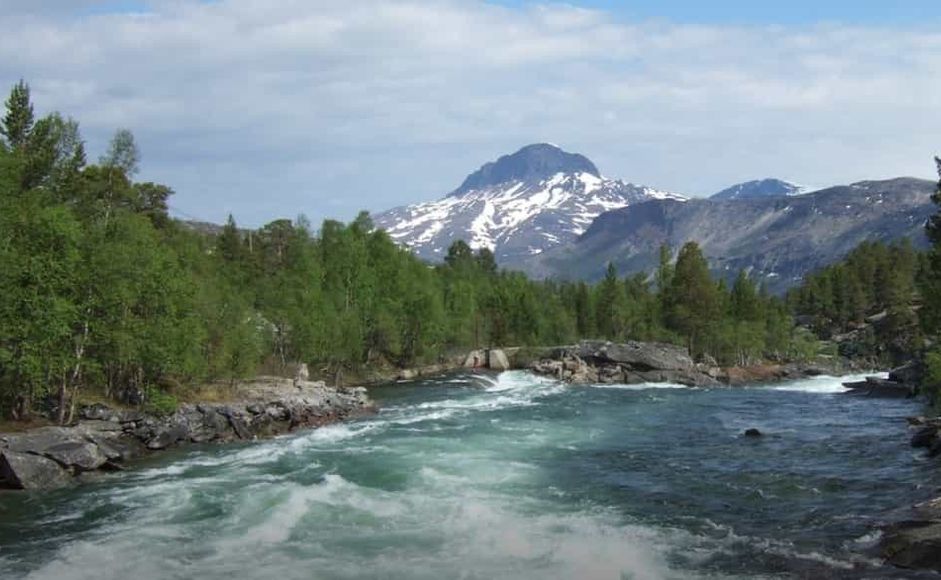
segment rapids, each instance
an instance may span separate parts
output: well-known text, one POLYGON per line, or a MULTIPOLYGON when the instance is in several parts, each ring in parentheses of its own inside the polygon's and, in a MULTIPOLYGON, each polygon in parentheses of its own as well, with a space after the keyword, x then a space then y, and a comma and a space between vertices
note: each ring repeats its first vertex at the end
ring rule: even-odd
POLYGON ((937 467, 909 447, 904 417, 919 412, 918 402, 903 400, 876 400, 842 395, 841 378, 823 377, 771 386, 696 389, 667 385, 569 387, 519 370, 500 374, 465 374, 372 389, 383 410, 373 417, 251 444, 195 446, 151 457, 123 472, 51 494, 0 494, 0 579, 319 579, 660 578, 913 577, 912 573, 885 567, 867 550, 879 537, 873 526, 891 510, 910 504, 941 486, 937 467), (741 436, 751 426, 765 434, 755 440, 741 436))

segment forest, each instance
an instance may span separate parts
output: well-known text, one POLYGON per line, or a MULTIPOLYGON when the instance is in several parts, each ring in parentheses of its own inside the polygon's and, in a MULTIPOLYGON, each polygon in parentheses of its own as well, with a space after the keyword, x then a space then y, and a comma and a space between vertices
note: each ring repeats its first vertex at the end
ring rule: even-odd
POLYGON ((167 185, 134 181, 142 158, 130 130, 117 129, 107 151, 94 163, 88 162, 77 122, 56 112, 36 118, 27 84, 21 81, 9 92, 0 133, 0 417, 23 420, 40 414, 67 423, 82 397, 96 396, 171 409, 188 387, 214 381, 225 385, 260 372, 278 373, 301 361, 323 378, 366 367, 399 368, 428 363, 474 347, 567 344, 581 338, 670 341, 687 345, 696 357, 728 365, 813 358, 819 351, 818 339, 843 331, 884 309, 891 323, 876 340, 887 340, 899 328, 919 327, 907 349, 936 331, 941 317, 935 299, 941 280, 941 223, 928 224, 935 250, 919 256, 909 245, 866 244, 840 264, 813 275, 785 300, 766 293, 742 271, 731 285, 713 278, 700 248, 691 241, 675 252, 664 246, 657 271, 622 278, 611 265, 600 283, 532 281, 521 274, 498 269, 492 253, 455 241, 441 265, 423 263, 374 227, 365 211, 349 224, 326 220, 317 229, 304 217, 276 220, 256 230, 240 228, 234 219, 209 232, 168 216, 168 200, 174 193, 167 185), (811 318, 810 325, 795 325, 794 315, 811 318))

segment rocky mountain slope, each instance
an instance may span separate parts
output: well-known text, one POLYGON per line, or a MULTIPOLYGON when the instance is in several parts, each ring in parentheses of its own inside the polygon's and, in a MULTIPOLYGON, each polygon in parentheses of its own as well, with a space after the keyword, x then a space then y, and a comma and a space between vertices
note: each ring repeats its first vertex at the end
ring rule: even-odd
POLYGON ((621 274, 652 271, 656 266, 660 244, 669 244, 675 252, 688 240, 700 243, 714 273, 731 278, 744 268, 775 292, 781 292, 798 283, 805 273, 836 261, 864 240, 895 240, 908 236, 918 247, 926 244, 923 223, 936 209, 929 199, 937 184, 911 177, 882 181, 867 181, 791 197, 765 197, 725 200, 694 199, 683 202, 659 200, 636 204, 602 214, 579 239, 524 261, 506 264, 535 276, 569 279, 600 279, 609 261, 614 263, 621 274))
POLYGON ((774 197, 798 195, 806 191, 804 187, 785 181, 772 178, 750 181, 734 185, 710 196, 710 199, 717 200, 745 199, 767 197, 774 197))
POLYGON ((593 163, 584 156, 566 152, 551 144, 533 144, 486 164, 466 178, 461 186, 440 200, 397 208, 374 216, 374 224, 388 232, 394 240, 413 249, 420 257, 434 261, 443 260, 449 246, 456 240, 465 240, 473 249, 488 248, 493 250, 498 261, 504 263, 523 261, 550 248, 573 241, 603 212, 654 199, 686 200, 682 196, 603 177, 593 163))

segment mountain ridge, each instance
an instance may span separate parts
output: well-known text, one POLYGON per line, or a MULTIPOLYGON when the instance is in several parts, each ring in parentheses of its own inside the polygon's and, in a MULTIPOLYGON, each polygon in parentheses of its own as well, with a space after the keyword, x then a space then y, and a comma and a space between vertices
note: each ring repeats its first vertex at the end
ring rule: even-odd
POLYGON ((543 143, 526 146, 515 152, 487 163, 467 177, 458 188, 438 200, 394 208, 374 216, 374 222, 397 242, 409 247, 425 260, 440 261, 453 241, 464 240, 474 249, 489 248, 500 263, 525 259, 580 236, 600 213, 651 199, 666 198, 687 199, 679 195, 604 177, 593 163, 582 155, 566 152, 554 145, 543 143))
POLYGON ((655 200, 602 213, 577 240, 552 249, 526 262, 505 264, 512 269, 519 269, 534 277, 596 280, 602 276, 607 263, 611 261, 622 275, 652 271, 656 266, 660 245, 667 244, 676 252, 686 241, 695 241, 701 246, 714 273, 729 280, 743 269, 766 285, 770 291, 779 293, 796 284, 809 271, 836 262, 861 242, 877 240, 889 242, 909 237, 918 248, 928 245, 923 230, 924 221, 936 210, 930 198, 936 187, 936 182, 914 178, 895 178, 857 182, 849 185, 836 186, 797 196, 721 200, 693 199, 681 204, 666 200, 655 200))

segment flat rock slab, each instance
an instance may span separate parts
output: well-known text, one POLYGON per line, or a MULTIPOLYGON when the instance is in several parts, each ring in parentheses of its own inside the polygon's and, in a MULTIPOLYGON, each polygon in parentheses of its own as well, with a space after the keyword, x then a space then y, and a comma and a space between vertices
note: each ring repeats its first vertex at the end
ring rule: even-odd
POLYGON ((576 353, 582 359, 622 364, 639 371, 660 370, 672 370, 687 371, 694 368, 694 363, 685 348, 670 344, 641 342, 631 341, 623 344, 599 341, 583 341, 577 346, 576 353))
POLYGON ((915 396, 915 389, 910 385, 876 377, 867 377, 865 380, 861 381, 843 383, 843 386, 850 389, 846 394, 852 395, 882 398, 910 398, 915 396))

